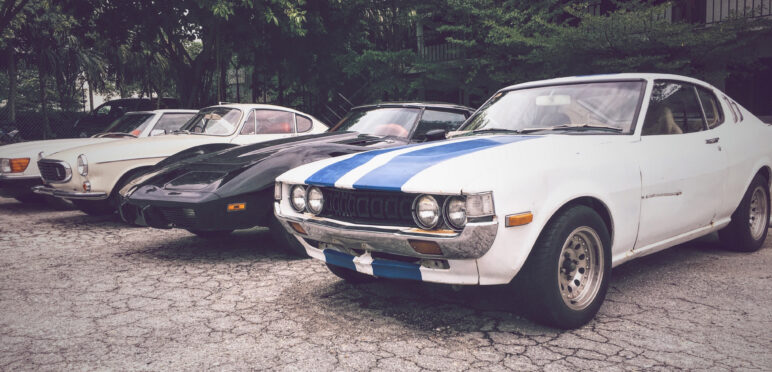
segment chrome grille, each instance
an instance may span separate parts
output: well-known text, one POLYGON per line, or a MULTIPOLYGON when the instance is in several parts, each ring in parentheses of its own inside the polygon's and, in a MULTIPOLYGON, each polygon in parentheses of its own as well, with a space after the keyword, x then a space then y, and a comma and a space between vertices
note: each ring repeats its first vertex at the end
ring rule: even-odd
POLYGON ((42 178, 47 182, 55 183, 58 182, 64 182, 68 181, 71 176, 71 172, 68 172, 68 168, 63 162, 49 161, 42 160, 38 162, 38 167, 42 178))

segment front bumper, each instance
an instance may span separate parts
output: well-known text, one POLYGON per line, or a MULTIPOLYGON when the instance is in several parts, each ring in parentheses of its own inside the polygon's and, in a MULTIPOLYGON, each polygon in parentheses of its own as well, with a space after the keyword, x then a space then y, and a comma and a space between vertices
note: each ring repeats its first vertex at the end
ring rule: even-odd
POLYGON ((0 197, 8 197, 12 198, 33 193, 31 189, 33 187, 38 186, 43 184, 42 179, 38 176, 18 176, 3 174, 0 177, 0 197))
POLYGON ((90 200, 105 200, 110 196, 106 193, 102 192, 80 192, 68 191, 60 190, 46 185, 42 185, 31 188, 33 191, 38 194, 54 196, 55 197, 67 199, 90 200))

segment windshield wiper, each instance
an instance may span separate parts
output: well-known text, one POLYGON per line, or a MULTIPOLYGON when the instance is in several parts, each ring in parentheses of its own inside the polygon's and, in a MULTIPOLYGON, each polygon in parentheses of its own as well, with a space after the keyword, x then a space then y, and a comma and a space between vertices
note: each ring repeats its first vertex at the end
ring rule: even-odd
POLYGON ((580 123, 578 124, 564 124, 551 127, 532 128, 528 128, 520 129, 521 133, 528 133, 540 131, 559 131, 566 130, 564 131, 581 130, 601 130, 610 131, 618 133, 623 131, 623 129, 618 127, 606 125, 598 124, 580 123))
POLYGON ((97 138, 102 138, 110 136, 119 136, 132 137, 136 138, 139 136, 130 133, 116 132, 104 132, 106 133, 102 133, 98 134, 97 138))
POLYGON ((483 128, 479 129, 473 130, 469 133, 475 134, 473 133, 497 133, 495 132, 504 133, 512 133, 519 134, 523 133, 523 130, 514 129, 496 128, 483 128))

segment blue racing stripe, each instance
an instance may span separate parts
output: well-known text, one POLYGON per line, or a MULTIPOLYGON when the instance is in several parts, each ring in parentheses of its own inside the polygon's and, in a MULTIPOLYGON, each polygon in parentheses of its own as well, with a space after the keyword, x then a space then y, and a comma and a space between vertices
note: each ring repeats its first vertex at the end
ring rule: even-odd
POLYGON ((356 267, 353 261, 354 256, 346 254, 336 251, 328 249, 324 249, 323 252, 325 256, 325 261, 332 265, 338 266, 352 270, 356 272, 356 267))
POLYGON ((401 147, 376 150, 361 153, 329 165, 319 170, 306 179, 305 182, 308 185, 324 186, 333 187, 336 181, 350 171, 366 163, 376 156, 403 148, 401 147))
POLYGON ((411 178, 420 172, 434 165, 450 159, 496 146, 537 138, 533 136, 517 136, 510 135, 504 136, 488 137, 465 141, 453 142, 447 144, 421 149, 396 156, 388 162, 366 174, 354 183, 353 188, 358 189, 393 191, 400 191, 402 186, 411 178))
POLYGON ((422 279, 419 265, 409 263, 394 261, 390 261, 374 260, 371 265, 373 269, 373 275, 377 277, 399 279, 405 279, 421 281, 422 279))

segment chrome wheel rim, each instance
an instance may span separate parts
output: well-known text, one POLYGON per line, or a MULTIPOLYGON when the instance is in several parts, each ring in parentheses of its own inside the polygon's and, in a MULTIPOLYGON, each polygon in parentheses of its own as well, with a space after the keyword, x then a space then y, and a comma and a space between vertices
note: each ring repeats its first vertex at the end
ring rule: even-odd
POLYGON ((591 304, 597 295, 604 275, 604 264, 603 245, 597 233, 591 227, 581 226, 571 232, 563 245, 560 255, 558 266, 558 283, 561 296, 565 304, 572 310, 583 310, 591 304))
POLYGON ((751 236, 754 240, 758 240, 762 237, 767 226, 768 216, 767 218, 768 202, 766 193, 763 187, 757 186, 753 191, 750 202, 749 215, 749 224, 751 236))

